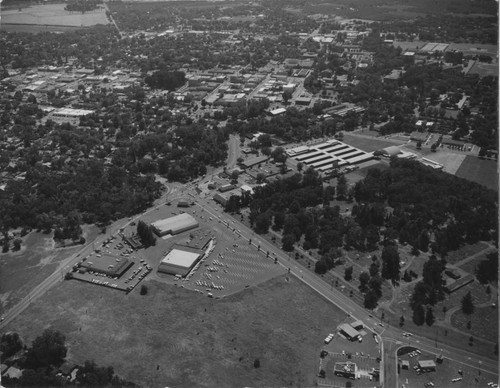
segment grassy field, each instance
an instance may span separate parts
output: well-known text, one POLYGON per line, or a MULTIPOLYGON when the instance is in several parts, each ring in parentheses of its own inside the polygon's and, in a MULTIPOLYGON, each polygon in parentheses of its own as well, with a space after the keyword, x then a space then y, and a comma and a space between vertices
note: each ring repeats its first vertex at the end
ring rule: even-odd
POLYGON ((497 162, 492 160, 479 159, 478 157, 467 156, 457 171, 455 175, 462 178, 473 181, 493 190, 498 190, 498 185, 497 162))
POLYGON ((384 148, 398 144, 401 142, 397 142, 386 140, 381 139, 374 137, 373 138, 367 137, 361 137, 350 135, 346 133, 344 136, 343 142, 354 147, 356 147, 366 152, 372 152, 384 148))
MULTIPOLYGON (((35 286, 39 284, 48 276, 55 271, 60 261, 61 261, 82 247, 78 246, 58 249, 54 249, 54 242, 52 233, 48 234, 33 232, 22 238, 23 241, 21 250, 17 252, 0 253, 0 314, 26 296, 35 286)), ((97 232, 97 228, 84 227, 85 236, 89 242, 95 238, 97 232)))
POLYGON ((16 330, 29 344, 44 328, 51 327, 61 331, 66 335, 69 346, 68 358, 78 363, 93 358, 99 365, 112 365, 117 373, 127 379, 150 387, 171 386, 209 387, 262 386, 312 386, 317 372, 318 359, 323 339, 340 322, 345 318, 344 314, 293 277, 288 282, 284 275, 257 286, 219 300, 210 299, 184 289, 151 281, 146 282, 150 291, 143 297, 136 290, 128 295, 109 289, 73 281, 66 281, 50 291, 8 326, 7 330, 16 330), (260 359, 260 368, 254 368, 254 359, 260 359))

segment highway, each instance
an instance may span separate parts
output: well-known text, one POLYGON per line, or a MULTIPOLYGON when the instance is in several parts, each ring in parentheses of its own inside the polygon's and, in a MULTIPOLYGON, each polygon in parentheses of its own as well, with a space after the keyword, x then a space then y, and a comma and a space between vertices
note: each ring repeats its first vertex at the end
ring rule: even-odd
MULTIPOLYGON (((298 264, 279 248, 253 232, 250 228, 230 215, 222 211, 209 196, 198 194, 195 190, 195 184, 189 184, 182 187, 181 192, 177 189, 171 187, 156 201, 156 205, 133 218, 119 220, 112 225, 107 234, 98 236, 94 242, 89 243, 77 252, 60 263, 56 271, 38 285, 23 299, 6 313, 0 325, 0 331, 20 314, 34 301, 40 297, 52 287, 62 281, 65 273, 83 257, 90 253, 112 235, 118 234, 121 229, 148 213, 153 211, 174 194, 184 195, 190 195, 201 209, 230 227, 239 231, 240 236, 248 241, 259 250, 270 253, 270 260, 277 259, 279 265, 283 267, 330 302, 336 305, 354 320, 362 320, 367 328, 376 334, 381 342, 382 363, 381 368, 381 379, 386 387, 398 387, 395 351, 402 346, 414 346, 424 351, 445 357, 450 360, 494 374, 498 374, 498 365, 495 359, 477 355, 445 344, 436 344, 435 340, 417 336, 413 336, 409 338, 404 337, 401 329, 383 323, 369 311, 358 305, 346 294, 324 281, 314 273, 298 264), (390 348, 389 352, 383 351, 390 348)), ((235 136, 230 139, 229 166, 233 166, 239 155, 239 138, 235 136)))
MULTIPOLYGON (((0 331, 5 327, 28 307, 33 302, 42 296, 55 285, 64 280, 65 273, 69 271, 72 267, 84 257, 94 251, 94 247, 100 247, 105 240, 112 236, 116 236, 122 228, 135 221, 144 215, 156 210, 157 204, 141 214, 131 218, 118 220, 110 226, 107 233, 99 236, 92 242, 85 245, 78 251, 59 263, 58 268, 38 285, 31 290, 27 296, 10 309, 3 315, 3 319, 0 323, 0 331)), ((163 203, 165 199, 172 192, 167 186, 166 191, 155 203, 163 203)))
POLYGON ((277 258, 279 264, 288 269, 295 276, 317 292, 330 302, 336 305, 355 320, 362 320, 367 328, 378 335, 383 341, 382 353, 384 354, 383 368, 381 379, 386 387, 398 387, 396 358, 393 352, 403 346, 412 346, 417 347, 423 351, 437 355, 441 355, 447 359, 496 375, 498 374, 498 364, 496 360, 485 356, 481 356, 446 344, 436 343, 436 340, 414 335, 408 338, 403 335, 404 331, 399 328, 383 323, 369 311, 358 305, 347 295, 324 281, 318 276, 309 270, 299 265, 280 249, 255 233, 237 219, 219 209, 212 199, 205 196, 196 196, 196 204, 204 211, 211 214, 215 218, 227 223, 233 229, 240 231, 240 236, 247 240, 251 239, 254 246, 264 252, 270 251, 270 259, 277 258), (383 348, 389 348, 395 350, 384 353, 383 348))

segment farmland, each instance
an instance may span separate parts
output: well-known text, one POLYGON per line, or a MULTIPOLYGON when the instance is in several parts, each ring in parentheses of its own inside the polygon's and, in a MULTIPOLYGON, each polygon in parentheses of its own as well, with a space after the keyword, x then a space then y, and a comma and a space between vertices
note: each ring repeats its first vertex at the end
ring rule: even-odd
MULTIPOLYGON (((99 24, 109 24, 104 9, 100 9, 92 12, 82 14, 82 13, 71 12, 64 10, 65 3, 59 4, 37 5, 26 8, 6 9, 2 10, 2 30, 6 30, 11 31, 16 30, 25 31, 30 26, 41 26, 45 27, 43 31, 50 29, 48 26, 61 28, 80 27, 87 27, 99 24)), ((33 33, 33 30, 28 31, 33 33)))

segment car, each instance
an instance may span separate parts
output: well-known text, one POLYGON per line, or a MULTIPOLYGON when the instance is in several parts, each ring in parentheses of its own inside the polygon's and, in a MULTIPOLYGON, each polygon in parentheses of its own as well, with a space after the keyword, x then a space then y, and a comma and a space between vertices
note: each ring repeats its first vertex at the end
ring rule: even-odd
POLYGON ((380 323, 378 323, 379 326, 384 327, 385 327, 384 324, 380 323))

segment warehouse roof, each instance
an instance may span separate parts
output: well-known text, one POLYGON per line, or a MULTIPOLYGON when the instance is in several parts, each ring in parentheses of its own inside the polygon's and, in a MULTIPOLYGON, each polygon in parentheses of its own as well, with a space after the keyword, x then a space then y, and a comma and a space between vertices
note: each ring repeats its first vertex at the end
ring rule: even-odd
POLYGON ((161 264, 168 264, 186 268, 189 268, 199 257, 201 253, 193 252, 189 252, 184 250, 176 249, 172 249, 165 257, 161 262, 161 264))
POLYGON ((179 230, 185 230, 191 228, 197 227, 198 223, 195 218, 190 215, 186 213, 181 213, 181 214, 171 217, 153 222, 152 225, 160 234, 174 233, 179 230))

